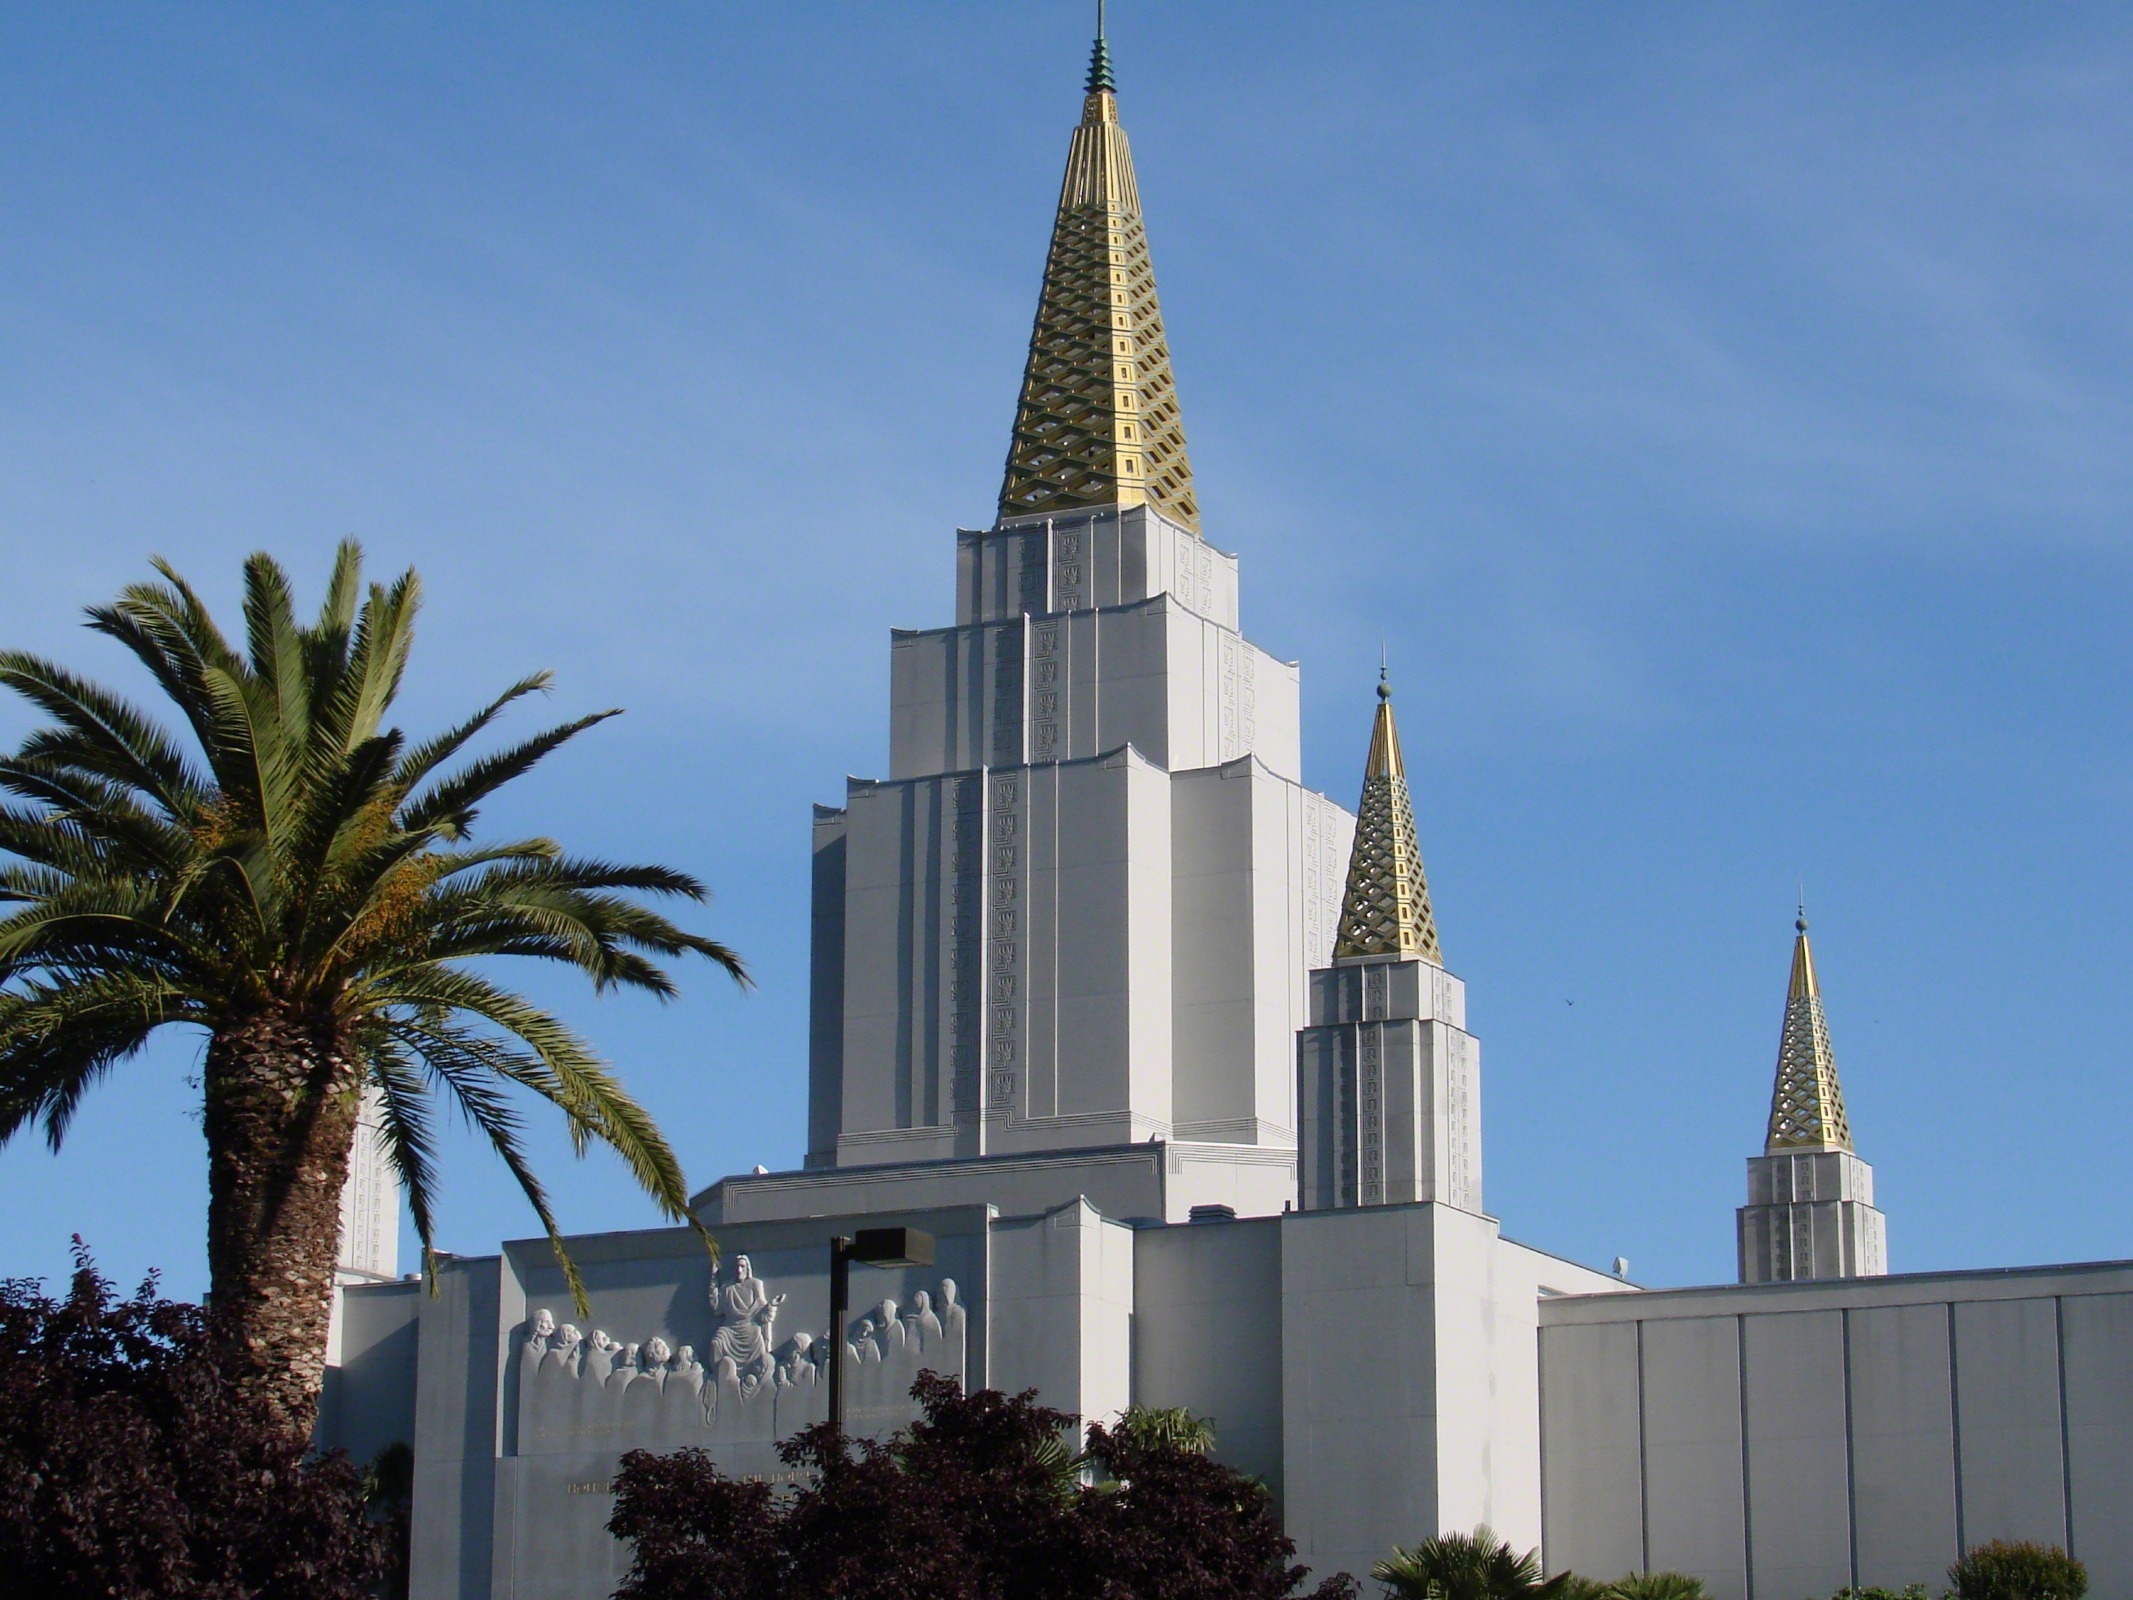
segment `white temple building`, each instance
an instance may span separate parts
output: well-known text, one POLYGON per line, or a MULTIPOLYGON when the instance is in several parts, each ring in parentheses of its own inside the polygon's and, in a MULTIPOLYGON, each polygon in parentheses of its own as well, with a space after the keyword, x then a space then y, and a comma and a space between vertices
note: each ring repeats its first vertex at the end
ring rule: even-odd
POLYGON ((686 1228, 573 1239, 594 1312, 583 1330, 545 1240, 443 1262, 438 1295, 395 1279, 383 1168, 358 1153, 322 1435, 362 1459, 400 1439, 415 1450, 414 1593, 420 1600, 577 1600, 609 1592, 625 1563, 605 1529, 613 1464, 624 1449, 705 1446, 733 1473, 781 1473, 774 1442, 825 1414, 828 1362, 844 1362, 853 1430, 885 1434, 908 1418, 910 1380, 927 1367, 1101 1420, 1134 1401, 1212 1417, 1222 1457, 1270 1485, 1304 1563, 1362 1574, 1393 1545, 1485 1521, 1556 1569, 1693 1571, 1725 1600, 1797 1600, 1855 1584, 1934 1583, 1961 1548, 1998 1535, 2066 1544, 2090 1566, 2097 1596, 2133 1594, 2133 1262, 1891 1277, 1869 1168, 1854 1150, 1802 917, 1763 1152, 1749 1159, 1737 1285, 1652 1292, 1505 1237, 1483 1196, 1481 1055, 1432 913, 1389 684, 1380 684, 1357 813, 1304 784, 1298 674, 1241 633, 1239 561, 1203 531, 1110 55, 1099 39, 1070 148, 996 520, 954 535, 954 622, 892 635, 890 770, 815 812, 808 1146, 801 1168, 728 1177, 694 1199, 725 1252, 717 1271, 686 1228), (921 1226, 939 1238, 937 1265, 855 1274, 856 1315, 830 1327, 828 1240, 860 1220, 921 1226))

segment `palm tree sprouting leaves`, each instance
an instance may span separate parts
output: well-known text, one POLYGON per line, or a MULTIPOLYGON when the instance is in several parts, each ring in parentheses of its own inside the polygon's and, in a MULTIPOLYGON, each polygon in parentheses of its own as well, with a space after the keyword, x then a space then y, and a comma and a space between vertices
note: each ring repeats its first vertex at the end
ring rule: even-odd
POLYGON ((578 969, 599 988, 676 993, 663 959, 700 954, 746 983, 739 957, 648 908, 646 898, 704 899, 703 886, 679 871, 569 856, 547 837, 476 843, 480 808, 502 788, 612 712, 581 717, 475 759, 460 759, 512 704, 546 687, 546 674, 524 678, 449 731, 415 744, 387 722, 408 662, 419 595, 414 572, 364 590, 359 546, 341 545, 316 622, 299 623, 286 574, 264 554, 245 564, 242 649, 223 635, 197 593, 169 567, 89 613, 91 628, 128 648, 177 712, 182 737, 110 691, 34 655, 0 651, 0 679, 50 720, 0 766, 0 1142, 34 1124, 57 1149, 86 1091, 169 1024, 207 1032, 207 1123, 215 1182, 245 1190, 253 1231, 218 1234, 211 1183, 211 1262, 224 1297, 218 1237, 268 1247, 292 1173, 244 1188, 240 1168, 292 1152, 322 1125, 350 1130, 362 1094, 381 1100, 383 1133, 431 1267, 436 1108, 455 1108, 486 1136, 540 1217, 581 1305, 584 1297, 541 1184, 524 1159, 512 1090, 530 1091, 562 1112, 579 1153, 595 1140, 612 1148, 668 1215, 687 1219, 685 1180, 660 1132, 575 1031, 495 980, 493 958, 524 957, 578 969), (231 1133, 217 1165, 217 1104, 231 1133))
POLYGON ((1708 1600, 1707 1590, 1701 1580, 1691 1575, 1670 1571, 1629 1574, 1606 1586, 1601 1592, 1605 1600, 1708 1600))
POLYGON ((1707 1592, 1699 1579, 1676 1572, 1631 1573, 1608 1583, 1566 1571, 1546 1578, 1536 1550, 1520 1553, 1484 1524, 1469 1533, 1445 1532, 1410 1549, 1395 1547, 1390 1557, 1375 1564, 1372 1574, 1390 1600, 1707 1600, 1707 1592))
POLYGON ((1372 1567, 1372 1576, 1394 1600, 1556 1600, 1569 1594, 1574 1581, 1568 1573, 1545 1578, 1537 1551, 1518 1552, 1486 1525, 1479 1525, 1470 1533, 1451 1532, 1439 1534, 1409 1549, 1398 1547, 1372 1567))

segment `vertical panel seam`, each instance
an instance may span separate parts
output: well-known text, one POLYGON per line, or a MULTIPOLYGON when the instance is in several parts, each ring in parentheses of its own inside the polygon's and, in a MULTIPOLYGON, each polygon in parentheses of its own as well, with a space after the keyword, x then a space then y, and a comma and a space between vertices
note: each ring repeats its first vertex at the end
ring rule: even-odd
POLYGON ((1550 1497, 1548 1493, 1548 1449, 1546 1351, 1548 1329, 1537 1326, 1535 1343, 1536 1361, 1536 1417, 1538 1429, 1537 1462, 1541 1504, 1541 1551, 1544 1575, 1548 1572, 1548 1514, 1550 1497))
POLYGON ((1844 1307, 1841 1311, 1844 1418, 1844 1439, 1850 1584, 1855 1590, 1860 1584, 1859 1545, 1851 1335, 1851 1309, 1844 1307))
POLYGON ((1634 1323, 1636 1339, 1636 1393, 1639 1507, 1640 1519, 1640 1570, 1650 1571, 1651 1552, 1648 1457, 1646 1427, 1646 1394, 1644 1340, 1645 1320, 1639 1317, 1634 1323))
POLYGON ((2064 1313, 2064 1296, 2054 1295, 2054 1302, 2062 1476, 2062 1501, 2065 1547, 2069 1556, 2078 1558, 2074 1535, 2070 1434, 2064 1313))
POLYGON ((1744 1575, 1746 1600, 1755 1600, 1754 1541, 1752 1527, 1752 1507, 1745 1338, 1746 1314, 1737 1314, 1736 1318, 1737 1350, 1737 1385, 1739 1397, 1741 1453, 1744 1575))
POLYGON ((1955 1555, 1959 1559, 1966 1548, 1965 1497, 1964 1490, 1960 1392, 1955 1302, 1947 1302, 1951 1432, 1956 1543, 1955 1555))

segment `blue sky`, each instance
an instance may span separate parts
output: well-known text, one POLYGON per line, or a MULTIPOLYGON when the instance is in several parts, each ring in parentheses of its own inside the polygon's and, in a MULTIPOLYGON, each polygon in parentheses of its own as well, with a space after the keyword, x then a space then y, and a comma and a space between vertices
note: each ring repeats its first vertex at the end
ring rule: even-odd
MULTIPOLYGON (((1514 1237, 1660 1283, 1729 1280, 1744 1157, 1759 1149, 1802 877, 1854 1130, 1877 1175, 1898 1270, 2133 1256, 2129 1081, 2133 609, 2133 12, 2111 6, 1452 6, 1119 0, 1111 29, 1209 536, 1242 556, 1246 631, 1303 668, 1308 781, 1354 803, 1380 639, 1389 643, 1438 921, 1483 1044, 1487 1201, 1514 1237)), ((887 629, 949 620, 954 526, 988 519, 1087 41, 1086 7, 1058 4, 7 7, 0 36, 0 639, 134 685, 78 615, 165 555, 227 606, 246 551, 276 551, 314 594, 334 539, 358 535, 379 567, 419 566, 430 598, 404 716, 425 730, 539 666, 559 675, 546 715, 630 709, 546 767, 494 821, 697 872, 719 895, 699 924, 742 948, 761 981, 747 996, 703 970, 672 1007, 540 987, 594 1035, 669 1130, 695 1183, 802 1150, 808 807, 886 764, 887 629)), ((96 1092, 59 1157, 24 1139, 0 1152, 0 1273, 57 1273, 78 1230, 114 1275, 204 1288, 204 1156, 187 1086, 198 1043, 176 1037, 96 1092)), ((502 1170, 464 1140, 449 1151, 440 1242, 469 1253, 535 1230, 502 1170)), ((611 1159, 576 1161, 546 1125, 537 1141, 568 1227, 587 1232, 655 1220, 611 1159)))

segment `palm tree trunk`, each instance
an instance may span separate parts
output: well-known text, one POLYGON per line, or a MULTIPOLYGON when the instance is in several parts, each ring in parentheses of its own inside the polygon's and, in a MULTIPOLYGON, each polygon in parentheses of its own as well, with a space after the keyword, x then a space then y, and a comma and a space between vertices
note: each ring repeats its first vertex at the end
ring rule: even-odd
POLYGON ((356 1126, 359 1088, 353 1064, 330 1021, 303 1017, 290 1008, 269 1008, 220 1030, 210 1040, 205 1063, 205 1127, 210 1159, 209 1251, 211 1307, 231 1368, 242 1383, 291 1427, 308 1434, 315 1423, 324 1367, 340 1221, 340 1200, 356 1126))

